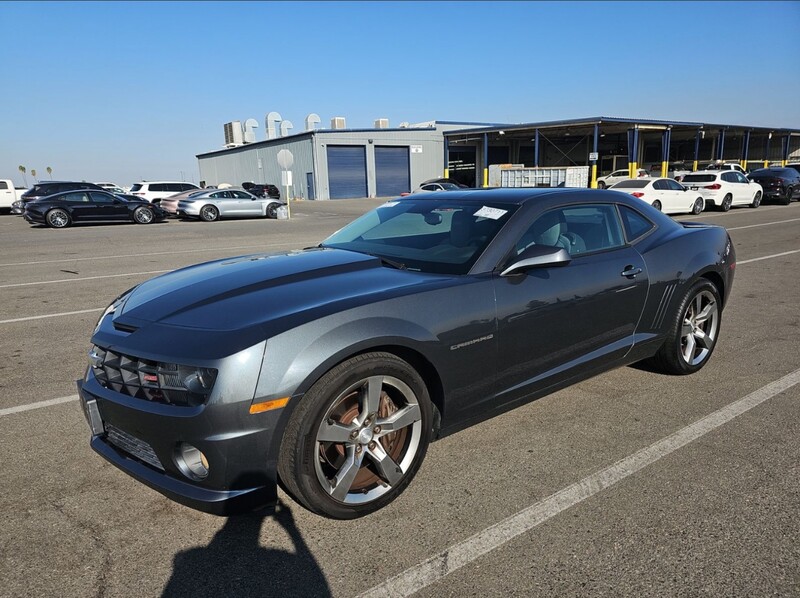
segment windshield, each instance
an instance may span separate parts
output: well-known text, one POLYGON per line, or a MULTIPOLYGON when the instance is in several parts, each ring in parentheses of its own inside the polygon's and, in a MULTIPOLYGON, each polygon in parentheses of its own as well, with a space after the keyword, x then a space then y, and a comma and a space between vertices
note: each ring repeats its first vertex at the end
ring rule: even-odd
POLYGON ((517 209, 517 205, 491 202, 486 204, 461 202, 457 200, 406 200, 387 203, 364 215, 327 238, 321 246, 349 250, 385 258, 409 270, 432 273, 455 274, 466 274, 487 246, 517 209))
POLYGON ((648 185, 652 180, 644 179, 646 180, 628 180, 622 181, 616 184, 611 187, 612 189, 629 188, 642 188, 648 185))

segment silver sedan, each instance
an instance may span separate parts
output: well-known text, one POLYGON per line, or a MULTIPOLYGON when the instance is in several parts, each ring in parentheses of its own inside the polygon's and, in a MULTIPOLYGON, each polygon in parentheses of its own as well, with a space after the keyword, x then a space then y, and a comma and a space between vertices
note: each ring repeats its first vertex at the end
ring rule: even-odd
POLYGON ((236 217, 259 217, 276 218, 278 209, 283 203, 271 198, 259 198, 243 190, 233 189, 210 189, 193 193, 187 197, 178 199, 177 212, 178 217, 184 217, 197 218, 209 222, 215 221, 221 218, 236 217))

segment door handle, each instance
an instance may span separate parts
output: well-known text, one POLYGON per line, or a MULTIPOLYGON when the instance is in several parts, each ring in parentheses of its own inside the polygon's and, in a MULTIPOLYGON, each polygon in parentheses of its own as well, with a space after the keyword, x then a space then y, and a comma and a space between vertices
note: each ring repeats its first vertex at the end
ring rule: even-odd
POLYGON ((643 271, 642 269, 631 265, 627 265, 620 275, 630 279, 634 278, 643 271))

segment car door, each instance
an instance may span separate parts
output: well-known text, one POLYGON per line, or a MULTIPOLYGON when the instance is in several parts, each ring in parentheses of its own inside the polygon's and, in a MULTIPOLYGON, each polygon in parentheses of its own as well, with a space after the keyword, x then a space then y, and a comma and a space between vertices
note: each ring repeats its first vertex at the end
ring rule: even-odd
POLYGON ((95 221, 99 219, 98 207, 91 200, 87 191, 83 190, 71 191, 60 196, 61 200, 67 205, 63 206, 69 211, 71 217, 74 222, 80 222, 95 221))
POLYGON ((249 193, 242 191, 235 190, 230 192, 234 199, 236 200, 238 213, 241 215, 246 215, 253 216, 263 214, 263 202, 259 200, 249 193))
POLYGON ((644 260, 634 248, 626 244, 615 204, 584 204, 563 207, 548 211, 536 218, 517 242, 512 254, 519 254, 532 244, 562 247, 571 254, 571 262, 567 265, 529 269, 526 273, 494 277, 498 322, 498 402, 510 401, 590 369, 604 366, 624 356, 633 345, 633 335, 647 295, 648 281, 644 260))
POLYGON ((745 175, 737 171, 731 171, 734 178, 734 183, 736 190, 736 194, 734 198, 734 203, 741 204, 750 204, 754 195, 754 191, 749 180, 747 179, 745 175))
POLYGON ((93 212, 93 219, 98 220, 107 220, 112 221, 117 220, 128 220, 130 217, 128 210, 128 204, 116 199, 113 195, 100 191, 89 191, 90 200, 94 207, 93 212))
POLYGON ((210 194, 208 198, 213 201, 209 202, 217 207, 221 215, 226 216, 236 215, 236 206, 229 191, 217 191, 210 194))
POLYGON ((681 213, 691 211, 694 201, 694 197, 687 192, 686 188, 676 181, 671 179, 664 179, 666 191, 669 195, 669 213, 681 213))

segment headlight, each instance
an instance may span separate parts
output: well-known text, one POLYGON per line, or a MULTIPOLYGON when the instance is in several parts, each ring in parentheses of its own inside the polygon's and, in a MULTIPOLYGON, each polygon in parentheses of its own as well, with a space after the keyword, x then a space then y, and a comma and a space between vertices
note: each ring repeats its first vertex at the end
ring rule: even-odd
POLYGON ((137 287, 133 287, 120 295, 106 308, 98 320, 94 328, 93 334, 97 332, 104 318, 109 315, 115 313, 116 309, 122 306, 130 295, 137 287))
POLYGON ((92 373, 99 384, 104 387, 126 395, 155 402, 183 406, 197 406, 203 404, 208 398, 215 384, 218 373, 216 369, 143 359, 119 353, 94 345, 88 355, 92 373))

